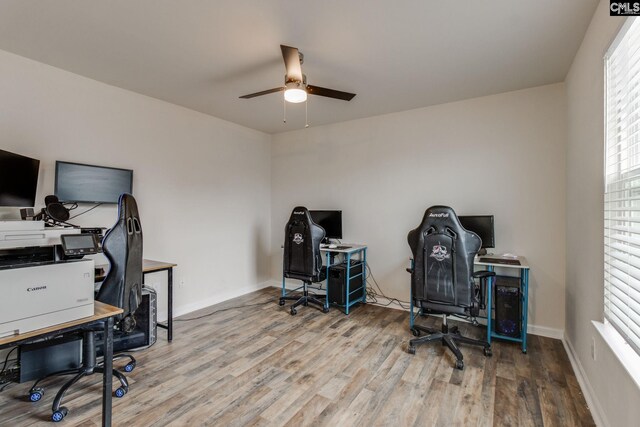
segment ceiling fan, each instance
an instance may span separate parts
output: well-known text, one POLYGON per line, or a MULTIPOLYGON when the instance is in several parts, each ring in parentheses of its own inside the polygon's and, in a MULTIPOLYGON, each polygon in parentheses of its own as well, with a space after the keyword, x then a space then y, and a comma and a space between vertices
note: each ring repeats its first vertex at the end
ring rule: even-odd
POLYGON ((355 94, 321 87, 307 84, 307 77, 302 73, 301 66, 304 56, 298 49, 290 46, 280 45, 286 69, 285 82, 284 86, 266 90, 238 97, 244 99, 248 99, 276 92, 284 91, 284 99, 289 102, 294 103, 298 103, 306 101, 308 94, 321 96, 348 101, 357 95, 355 94))

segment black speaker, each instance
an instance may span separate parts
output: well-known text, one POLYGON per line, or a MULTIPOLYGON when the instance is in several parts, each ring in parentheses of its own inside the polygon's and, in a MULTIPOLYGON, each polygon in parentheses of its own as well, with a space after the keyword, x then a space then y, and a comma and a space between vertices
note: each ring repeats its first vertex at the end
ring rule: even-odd
MULTIPOLYGON (((347 266, 345 262, 336 266, 332 266, 329 270, 328 288, 327 292, 330 303, 341 305, 346 305, 346 288, 347 266)), ((362 298, 363 293, 363 275, 361 274, 363 270, 363 263, 358 261, 353 261, 349 272, 352 277, 349 284, 350 292, 349 301, 362 298)))
POLYGON ((502 276, 495 276, 495 331, 500 334, 516 338, 519 338, 521 334, 521 329, 520 278, 516 277, 502 276))

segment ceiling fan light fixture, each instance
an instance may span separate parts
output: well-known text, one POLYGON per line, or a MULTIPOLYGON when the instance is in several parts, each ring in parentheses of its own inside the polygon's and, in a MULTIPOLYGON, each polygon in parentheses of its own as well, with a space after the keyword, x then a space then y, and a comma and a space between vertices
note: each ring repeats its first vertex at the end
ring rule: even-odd
POLYGON ((299 103, 307 101, 307 93, 303 85, 299 82, 288 82, 285 86, 286 88, 284 94, 284 99, 288 102, 295 103, 299 103))

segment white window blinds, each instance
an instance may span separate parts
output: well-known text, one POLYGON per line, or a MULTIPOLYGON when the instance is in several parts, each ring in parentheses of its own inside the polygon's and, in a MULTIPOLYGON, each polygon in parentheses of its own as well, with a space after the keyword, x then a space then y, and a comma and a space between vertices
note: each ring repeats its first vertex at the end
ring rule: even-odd
POLYGON ((604 234, 604 317, 616 328, 636 351, 640 354, 640 20, 631 17, 625 24, 605 57, 606 89, 606 104, 604 234))

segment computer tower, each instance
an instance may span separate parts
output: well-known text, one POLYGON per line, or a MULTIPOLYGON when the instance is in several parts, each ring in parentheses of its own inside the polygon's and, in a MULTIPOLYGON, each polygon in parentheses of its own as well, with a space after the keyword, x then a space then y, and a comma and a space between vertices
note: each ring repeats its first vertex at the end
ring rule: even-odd
POLYGON ((520 278, 516 277, 502 276, 496 276, 495 289, 495 331, 499 334, 516 338, 519 338, 521 334, 521 327, 520 278))
MULTIPOLYGON (((329 272, 328 288, 327 293, 330 304, 346 305, 346 287, 347 267, 346 262, 335 266, 330 267, 329 272)), ((349 285, 350 293, 349 301, 362 298, 363 293, 363 275, 361 274, 363 270, 363 263, 359 261, 351 261, 350 274, 352 278, 349 285)))
POLYGON ((19 346, 19 382, 22 383, 44 377, 48 374, 69 369, 75 369, 80 367, 82 359, 82 339, 80 335, 66 335, 66 336, 19 346))
MULTIPOLYGON (((113 349, 114 353, 119 352, 140 350, 148 347, 154 344, 157 338, 157 293, 152 289, 147 287, 143 287, 142 294, 142 301, 135 313, 136 327, 132 332, 125 334, 119 331, 114 331, 113 343, 113 349)), ((98 356, 102 356, 103 352, 103 334, 99 331, 96 335, 96 344, 98 356)))

